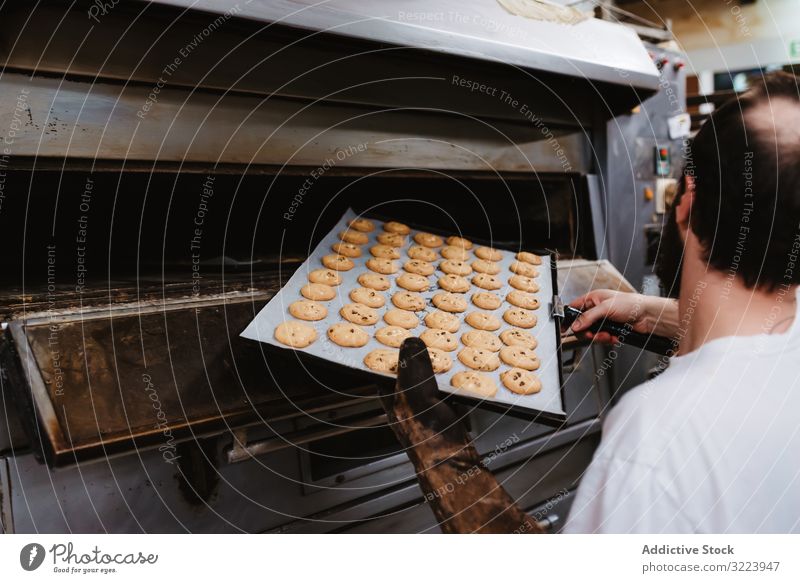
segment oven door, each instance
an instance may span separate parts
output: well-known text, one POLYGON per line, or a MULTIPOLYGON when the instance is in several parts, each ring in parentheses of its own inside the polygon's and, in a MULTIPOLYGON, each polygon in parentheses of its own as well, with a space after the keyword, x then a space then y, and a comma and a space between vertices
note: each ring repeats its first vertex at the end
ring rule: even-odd
MULTIPOLYGON (((278 530, 282 532, 325 532, 335 530, 416 532, 436 528, 435 520, 421 499, 412 468, 388 426, 374 386, 340 371, 297 366, 296 360, 239 337, 239 333, 275 291, 275 279, 255 279, 248 273, 195 296, 189 283, 137 288, 121 287, 92 294, 78 298, 63 292, 50 312, 46 303, 27 302, 30 313, 7 324, 0 342, 4 395, 28 429, 25 441, 15 440, 12 458, 0 458, 7 466, 3 500, 10 504, 2 520, 23 532, 36 528, 90 532, 109 524, 117 531, 179 529, 201 532, 278 530), (41 503, 29 510, 19 493, 36 493, 41 503), (26 443, 36 456, 58 469, 52 472, 26 455, 26 443), (97 524, 84 496, 91 496, 102 523, 97 524), (70 494, 55 506, 53 485, 70 494), (115 484, 110 493, 100 484, 115 484)), ((565 516, 573 489, 596 447, 601 413, 612 395, 608 379, 598 379, 595 372, 603 357, 603 347, 586 348, 570 338, 563 345, 567 421, 560 429, 472 407, 468 427, 479 451, 522 503, 555 523, 565 516), (511 436, 513 445, 497 453, 497 444, 507 444, 511 436)), ((582 293, 595 285, 629 289, 605 261, 560 261, 559 283, 566 293, 582 293)))
MULTIPOLYGON (((167 462, 175 453, 176 443, 250 427, 267 428, 269 434, 254 441, 240 435, 227 455, 227 462, 235 463, 293 445, 316 442, 362 428, 385 425, 375 386, 344 367, 334 370, 328 363, 299 363, 290 353, 240 338, 239 334, 276 290, 274 276, 254 281, 251 275, 229 277, 224 287, 194 297, 190 283, 170 286, 168 298, 160 297, 164 288, 150 290, 121 287, 113 290, 115 300, 102 306, 80 307, 96 298, 61 294, 57 310, 30 312, 26 318, 13 320, 5 326, 0 354, 6 374, 5 388, 11 393, 35 451, 51 466, 62 466, 142 449, 159 449, 167 462), (332 425, 322 419, 328 411, 338 411, 339 421, 332 425), (140 293, 138 302, 123 301, 140 293), (293 421, 287 429, 279 423, 293 421)), ((557 274, 566 301, 599 287, 632 291, 631 287, 607 261, 562 260, 557 274)), ((574 420, 580 403, 566 395, 568 415, 574 420)), ((572 338, 564 343, 565 357, 572 362, 571 351, 579 344, 572 338)))

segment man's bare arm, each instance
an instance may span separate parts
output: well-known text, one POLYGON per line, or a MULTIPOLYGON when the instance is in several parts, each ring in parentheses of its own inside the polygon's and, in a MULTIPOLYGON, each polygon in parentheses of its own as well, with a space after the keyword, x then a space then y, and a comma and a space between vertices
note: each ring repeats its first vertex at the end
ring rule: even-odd
MULTIPOLYGON (((571 327, 574 333, 581 333, 596 321, 607 319, 617 322, 630 324, 632 331, 641 333, 674 338, 678 336, 680 318, 677 300, 639 294, 608 290, 595 290, 575 300, 569 304, 585 311, 583 315, 576 320, 571 327)), ((610 341, 611 337, 605 333, 597 334, 596 341, 610 341)))

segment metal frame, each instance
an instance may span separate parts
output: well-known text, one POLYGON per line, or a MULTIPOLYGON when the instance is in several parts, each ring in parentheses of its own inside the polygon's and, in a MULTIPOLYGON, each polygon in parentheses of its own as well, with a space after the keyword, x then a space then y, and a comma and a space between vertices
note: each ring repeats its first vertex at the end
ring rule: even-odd
MULTIPOLYGON (((4 73, 0 79, 0 124, 9 127, 17 106, 16 96, 23 90, 30 91, 27 115, 33 120, 60 119, 57 131, 41 131, 31 124, 26 124, 8 148, 12 158, 7 167, 13 167, 15 159, 70 158, 140 163, 147 160, 161 164, 196 164, 256 166, 271 165, 280 169, 290 165, 315 168, 357 142, 356 133, 370 143, 370 147, 346 159, 348 168, 374 168, 397 167, 468 170, 487 172, 564 172, 560 160, 535 125, 502 120, 489 123, 442 109, 379 108, 360 105, 330 104, 271 96, 268 108, 263 97, 218 94, 207 90, 163 89, 153 109, 141 119, 137 116, 152 87, 131 82, 124 87, 106 82, 87 83, 46 77, 30 77, 16 73, 4 73), (453 148, 446 136, 459 136, 463 149, 453 148)), ((558 138, 576 172, 584 171, 590 166, 582 134, 572 128, 573 133, 558 138)))
MULTIPOLYGON (((25 332, 27 326, 36 324, 107 318, 109 314, 120 315, 161 313, 194 307, 216 306, 222 303, 236 303, 251 302, 262 293, 248 294, 235 292, 217 297, 204 297, 200 299, 180 298, 165 301, 158 305, 127 304, 82 312, 57 316, 38 314, 23 321, 17 320, 9 323, 8 328, 19 356, 21 372, 28 387, 15 385, 11 387, 17 399, 25 403, 33 413, 35 428, 29 428, 29 438, 36 453, 51 466, 66 466, 74 464, 76 459, 80 458, 83 450, 72 445, 64 434, 37 362, 33 354, 25 332)), ((191 424, 194 428, 193 436, 204 437, 220 434, 219 430, 205 430, 196 422, 185 421, 170 428, 176 431, 191 424)), ((110 452, 105 449, 113 444, 129 442, 133 437, 117 439, 105 439, 101 443, 105 458, 121 456, 128 452, 110 452)), ((137 441, 137 449, 144 450, 158 447, 137 441)), ((176 432, 176 442, 185 441, 191 437, 178 437, 176 432)), ((92 444, 88 450, 93 450, 99 446, 92 444)))
MULTIPOLYGON (((521 443, 506 450, 490 460, 487 466, 489 470, 496 473, 508 467, 542 455, 571 443, 577 443, 586 438, 598 434, 601 429, 600 419, 587 420, 521 443)), ((394 508, 420 501, 422 497, 416 479, 400 481, 392 490, 388 488, 377 495, 360 499, 349 505, 333 512, 325 513, 324 518, 329 521, 346 522, 362 521, 389 508, 394 508)), ((366 488, 376 483, 389 484, 397 476, 413 474, 413 467, 409 461, 369 475, 362 478, 347 481, 348 486, 366 488)), ((323 528, 319 523, 313 522, 315 515, 287 524, 271 532, 294 533, 324 532, 331 527, 323 528)))
POLYGON ((10 474, 8 459, 4 457, 0 457, 0 533, 5 534, 11 534, 15 533, 12 506, 12 496, 10 474))

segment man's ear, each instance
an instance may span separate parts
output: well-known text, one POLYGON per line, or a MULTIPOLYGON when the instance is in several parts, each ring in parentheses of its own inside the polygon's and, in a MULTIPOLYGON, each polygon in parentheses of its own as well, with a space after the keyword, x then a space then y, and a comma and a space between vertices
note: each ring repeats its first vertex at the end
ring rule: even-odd
POLYGON ((687 175, 685 178, 685 190, 681 197, 679 204, 676 209, 676 222, 682 237, 686 237, 689 229, 692 210, 694 202, 695 192, 695 184, 693 176, 687 175))

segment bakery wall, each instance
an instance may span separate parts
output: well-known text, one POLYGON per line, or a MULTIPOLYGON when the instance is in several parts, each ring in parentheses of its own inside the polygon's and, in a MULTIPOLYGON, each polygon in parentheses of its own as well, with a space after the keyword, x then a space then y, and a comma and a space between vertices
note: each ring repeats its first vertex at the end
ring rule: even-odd
POLYGON ((719 71, 745 69, 800 61, 800 0, 758 0, 751 4, 743 5, 737 0, 659 0, 652 2, 639 2, 623 5, 625 9, 656 22, 664 22, 670 18, 678 44, 687 53, 688 67, 695 71, 719 71))

